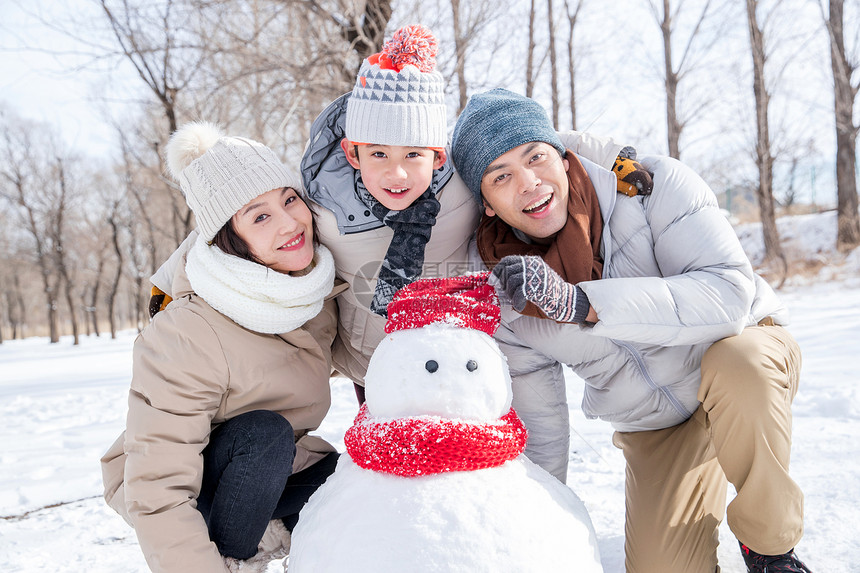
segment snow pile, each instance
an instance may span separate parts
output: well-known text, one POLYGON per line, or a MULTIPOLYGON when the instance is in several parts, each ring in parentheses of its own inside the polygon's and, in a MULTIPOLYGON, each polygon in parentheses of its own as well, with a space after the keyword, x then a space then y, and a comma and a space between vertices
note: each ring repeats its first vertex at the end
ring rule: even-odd
MULTIPOLYGON (((123 332, 118 339, 83 337, 80 347, 72 347, 70 336, 51 346, 45 337, 0 343, 0 498, 0 569, 9 573, 49 571, 103 573, 148 571, 132 529, 102 501, 98 459, 125 425, 134 332, 123 332)), ((780 221, 780 228, 797 228, 796 246, 831 261, 810 281, 790 280, 780 294, 791 312, 791 330, 804 352, 800 388, 795 400, 791 473, 805 493, 805 534, 796 551, 814 572, 854 571, 860 550, 860 524, 855 513, 860 504, 860 380, 856 365, 860 335, 860 249, 844 257, 834 254, 835 215, 827 213, 780 221)), ((611 445, 611 428, 604 422, 586 420, 579 409, 583 382, 568 372, 567 384, 571 422, 571 446, 568 485, 585 502, 595 529, 606 573, 623 573, 624 487, 624 461, 620 451, 611 445)), ((358 412, 351 381, 334 377, 332 409, 318 432, 344 452, 343 436, 358 412)), ((724 573, 745 572, 735 539, 724 523, 720 531, 719 565, 724 573)), ((747 251, 754 258, 761 248, 750 244, 761 239, 738 228, 747 251)), ((339 538, 327 540, 331 552, 342 550, 339 538)), ((450 513, 467 512, 461 506, 450 513)), ((438 520, 448 516, 437 512, 438 520)))

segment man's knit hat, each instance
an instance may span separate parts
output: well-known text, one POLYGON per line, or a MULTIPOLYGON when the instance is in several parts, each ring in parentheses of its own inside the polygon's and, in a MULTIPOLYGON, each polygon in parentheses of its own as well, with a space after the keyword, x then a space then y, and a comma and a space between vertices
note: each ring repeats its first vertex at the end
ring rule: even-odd
POLYGON ((348 103, 345 130, 346 138, 354 143, 443 148, 447 142, 447 121, 443 76, 434 69, 438 43, 428 28, 418 25, 400 28, 384 46, 382 51, 367 58, 362 64, 348 103))
POLYGON ((200 234, 207 242, 212 240, 217 233, 239 209, 255 198, 274 189, 289 187, 302 192, 300 176, 289 171, 271 149, 258 142, 243 138, 224 135, 216 125, 205 122, 192 122, 183 126, 172 135, 166 147, 167 164, 171 174, 179 183, 188 205, 194 213, 200 234))
POLYGON ((519 145, 536 141, 550 144, 562 154, 566 151, 544 108, 531 99, 501 88, 497 88, 484 93, 472 95, 456 123, 452 138, 452 159, 457 170, 479 204, 481 204, 481 180, 487 168, 495 159, 519 145))

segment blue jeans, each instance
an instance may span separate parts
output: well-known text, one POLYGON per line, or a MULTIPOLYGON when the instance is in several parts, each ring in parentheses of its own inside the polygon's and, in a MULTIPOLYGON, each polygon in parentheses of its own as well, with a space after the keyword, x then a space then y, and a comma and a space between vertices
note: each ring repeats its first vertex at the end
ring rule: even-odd
POLYGON ((296 451, 293 428, 286 419, 273 411, 257 410, 236 416, 212 430, 208 446, 203 450, 204 468, 201 490, 196 505, 206 521, 211 539, 223 555, 239 559, 248 559, 256 554, 258 544, 270 520, 280 518, 290 530, 296 525, 299 512, 312 494, 334 470, 339 454, 332 453, 308 468, 292 475, 292 466, 296 451))

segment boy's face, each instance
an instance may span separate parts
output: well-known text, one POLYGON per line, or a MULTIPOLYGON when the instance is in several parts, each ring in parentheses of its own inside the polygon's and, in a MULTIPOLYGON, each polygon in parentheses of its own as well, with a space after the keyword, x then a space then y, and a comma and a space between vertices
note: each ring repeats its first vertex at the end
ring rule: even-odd
POLYGON ((569 185, 567 175, 568 163, 552 145, 542 142, 529 142, 516 147, 500 156, 488 166, 481 180, 481 187, 486 213, 490 216, 497 215, 511 226, 523 232, 537 242, 550 239, 564 226, 567 220, 569 185))
POLYGON ((362 180, 369 193, 388 209, 399 211, 404 209, 410 205, 427 190, 432 180, 433 172, 444 164, 447 158, 444 150, 436 152, 430 148, 381 145, 355 145, 343 138, 341 145, 350 164, 356 169, 361 171, 362 180))

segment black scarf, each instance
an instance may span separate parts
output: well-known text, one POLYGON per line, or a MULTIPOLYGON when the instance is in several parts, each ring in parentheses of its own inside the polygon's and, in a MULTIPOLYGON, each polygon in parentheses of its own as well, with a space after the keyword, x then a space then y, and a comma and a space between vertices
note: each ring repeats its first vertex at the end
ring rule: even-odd
POLYGON ((387 318, 387 306, 397 290, 413 282, 421 276, 424 262, 426 244, 429 240, 441 206, 433 191, 434 185, 432 184, 425 192, 408 207, 400 211, 394 211, 387 208, 370 194, 363 185, 358 185, 360 198, 377 218, 395 232, 382 263, 370 308, 375 313, 387 318))

